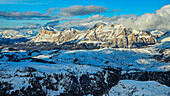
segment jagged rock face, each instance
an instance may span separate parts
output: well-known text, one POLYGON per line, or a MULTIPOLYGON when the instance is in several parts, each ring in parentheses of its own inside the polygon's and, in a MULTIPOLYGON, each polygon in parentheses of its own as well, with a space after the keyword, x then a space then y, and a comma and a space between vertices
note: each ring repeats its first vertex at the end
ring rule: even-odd
POLYGON ((43 27, 41 31, 33 40, 33 41, 38 42, 43 42, 41 41, 50 42, 62 43, 72 41, 76 39, 76 36, 79 36, 80 32, 78 30, 67 28, 62 31, 60 31, 54 30, 57 32, 50 31, 52 30, 48 31, 50 30, 48 29, 45 30, 43 27))
POLYGON ((53 38, 49 37, 54 34, 56 33, 50 30, 45 30, 42 26, 41 32, 34 38, 38 39, 34 41, 36 41, 39 40, 40 42, 45 41, 49 42, 54 41, 53 38), (47 40, 47 38, 48 38, 48 39, 47 40))
POLYGON ((85 43, 86 44, 87 44, 91 43, 98 46, 99 47, 116 47, 120 48, 137 47, 141 47, 145 45, 154 44, 158 41, 152 36, 152 35, 147 32, 144 32, 130 29, 126 28, 122 25, 108 25, 101 23, 102 24, 99 23, 95 24, 93 28, 90 29, 83 32, 73 29, 69 28, 63 29, 65 30, 61 31, 54 32, 43 29, 42 30, 32 41, 37 42, 45 41, 50 42, 55 42, 60 45, 67 42, 68 44, 68 42, 76 44, 76 46, 78 46, 85 43))

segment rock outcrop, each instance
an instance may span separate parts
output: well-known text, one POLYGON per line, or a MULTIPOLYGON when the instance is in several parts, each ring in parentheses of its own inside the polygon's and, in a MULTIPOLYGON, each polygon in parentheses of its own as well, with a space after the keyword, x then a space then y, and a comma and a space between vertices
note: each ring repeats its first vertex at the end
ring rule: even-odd
POLYGON ((149 32, 139 31, 127 28, 126 28, 122 25, 107 25, 103 23, 98 23, 94 25, 94 27, 90 29, 85 31, 81 31, 74 29, 70 28, 66 28, 61 31, 56 31, 55 29, 55 32, 51 31, 52 30, 42 28, 42 31, 31 41, 38 42, 43 42, 41 41, 50 42, 55 42, 59 45, 68 43, 75 44, 77 47, 81 45, 86 44, 87 45, 92 44, 101 48, 105 47, 120 48, 125 48, 140 47, 151 44, 153 44, 157 43, 157 41, 149 32))

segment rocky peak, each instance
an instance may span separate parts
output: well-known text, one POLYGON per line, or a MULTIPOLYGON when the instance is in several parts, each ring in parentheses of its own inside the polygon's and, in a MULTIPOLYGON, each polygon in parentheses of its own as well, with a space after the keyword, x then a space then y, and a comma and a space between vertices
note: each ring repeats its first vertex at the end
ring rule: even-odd
POLYGON ((94 28, 98 28, 100 26, 105 26, 107 24, 103 23, 97 23, 93 26, 93 30, 94 28))
POLYGON ((38 42, 43 40, 44 41, 52 42, 56 42, 60 44, 71 42, 72 44, 73 42, 78 46, 81 44, 92 44, 96 45, 100 47, 126 47, 124 48, 133 47, 140 47, 151 44, 155 44, 157 41, 150 33, 142 31, 135 30, 128 28, 127 28, 122 25, 117 25, 111 24, 113 25, 107 25, 103 23, 97 23, 90 29, 85 31, 81 31, 71 28, 65 28, 61 31, 59 31, 55 32, 48 29, 49 30, 47 30, 43 28, 39 35, 37 35, 34 39, 34 41, 38 42), (47 35, 44 35, 45 34, 47 35))
POLYGON ((65 27, 67 28, 63 28, 62 32, 77 32, 80 31, 73 28, 71 28, 65 27))
POLYGON ((55 32, 50 30, 47 26, 47 28, 42 27, 40 34, 49 34, 50 35, 55 34, 55 32))

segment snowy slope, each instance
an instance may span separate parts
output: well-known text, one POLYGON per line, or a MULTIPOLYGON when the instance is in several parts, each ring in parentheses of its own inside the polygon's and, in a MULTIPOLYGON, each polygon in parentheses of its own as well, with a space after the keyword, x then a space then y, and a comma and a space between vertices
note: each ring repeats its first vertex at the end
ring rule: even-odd
POLYGON ((90 50, 60 50, 56 49, 50 50, 36 50, 32 51, 20 50, 10 47, 1 47, 0 52, 0 94, 13 95, 29 95, 36 94, 44 96, 47 95, 62 95, 66 96, 71 95, 75 96, 80 95, 105 95, 109 94, 112 96, 133 96, 137 95, 156 96, 166 96, 169 94, 170 78, 169 72, 170 72, 169 54, 170 50, 169 41, 164 43, 159 43, 155 45, 149 46, 146 48, 136 48, 132 49, 122 48, 109 48, 90 50))
POLYGON ((125 70, 136 69, 147 71, 166 71, 170 70, 170 65, 168 61, 163 61, 165 60, 169 60, 170 53, 169 46, 168 46, 170 42, 166 42, 162 44, 156 44, 156 45, 145 48, 139 48, 141 49, 136 48, 132 49, 122 48, 106 48, 102 49, 86 50, 48 50, 40 51, 42 50, 32 51, 26 51, 20 50, 22 51, 9 51, 7 47, 1 50, 2 53, 0 55, 0 61, 7 61, 5 62, 12 61, 20 62, 29 61, 34 61, 35 63, 35 59, 42 60, 44 60, 40 62, 52 62, 58 64, 74 64, 89 65, 105 67, 106 66, 110 66, 114 68, 118 68, 117 67, 121 68, 125 70), (158 61, 158 59, 159 55, 160 57, 158 61))
POLYGON ((34 58, 42 59, 56 62, 58 64, 80 64, 85 65, 104 66, 111 66, 114 68, 118 67, 123 69, 125 70, 136 69, 150 71, 166 71, 170 70, 170 66, 169 62, 164 62, 163 59, 162 60, 162 61, 158 61, 158 60, 154 58, 154 56, 162 54, 164 54, 163 58, 169 58, 170 54, 170 50, 168 48, 169 42, 166 42, 162 44, 156 44, 155 46, 151 46, 146 48, 136 49, 138 48, 133 49, 117 48, 109 48, 90 50, 62 50, 55 53, 36 56, 34 58), (161 50, 163 50, 163 53, 160 53, 161 50))
POLYGON ((119 85, 117 85, 113 87, 112 88, 109 92, 109 95, 112 96, 169 96, 170 94, 170 87, 163 85, 160 84, 160 83, 153 81, 145 81, 147 82, 142 81, 126 80, 120 80, 118 84, 119 85))

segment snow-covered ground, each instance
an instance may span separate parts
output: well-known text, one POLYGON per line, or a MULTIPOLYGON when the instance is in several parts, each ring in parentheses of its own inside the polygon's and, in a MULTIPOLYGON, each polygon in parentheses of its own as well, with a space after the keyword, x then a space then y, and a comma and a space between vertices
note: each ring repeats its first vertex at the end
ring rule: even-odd
MULTIPOLYGON (((32 86, 30 82, 35 77, 42 77, 51 75, 50 82, 54 83, 59 82, 54 78, 54 74, 71 74, 79 78, 84 74, 94 74, 98 72, 103 72, 103 68, 107 68, 109 66, 113 68, 120 68, 123 70, 121 73, 128 71, 129 72, 133 72, 133 70, 154 71, 158 72, 163 71, 165 72, 170 71, 170 62, 159 61, 153 58, 153 56, 162 54, 158 51, 163 50, 163 54, 167 57, 170 55, 169 42, 166 42, 162 44, 162 43, 147 47, 148 48, 136 48, 132 49, 118 48, 109 48, 90 50, 49 50, 41 51, 43 50, 33 51, 26 51, 22 50, 18 51, 10 51, 6 48, 2 49, 0 53, 0 82, 7 82, 11 84, 14 89, 8 90, 9 94, 24 87, 26 90, 30 86, 32 86), (55 64, 50 64, 47 62, 35 62, 30 60, 37 59, 52 62, 55 64), (28 68, 36 69, 36 71, 32 73, 29 73, 28 68), (12 58, 16 58, 19 60, 14 62, 12 58), (11 58, 9 57, 14 56, 11 58)), ((117 85, 113 86, 108 92, 110 96, 137 96, 135 95, 144 96, 170 96, 170 87, 159 83, 156 81, 144 81, 124 80, 120 80, 117 85)), ((48 89, 43 85, 44 79, 38 83, 42 84, 42 89, 46 90, 47 94, 52 95, 60 95, 64 91, 63 86, 57 86, 58 90, 56 91, 48 89)), ((61 84, 66 84, 62 82, 68 82, 66 81, 60 81, 61 84)), ((65 78, 66 79, 70 80, 70 78, 66 77, 65 78)))
MULTIPOLYGON (((2 54, 14 54, 18 56, 17 58, 30 57, 35 58, 42 59, 48 61, 52 61, 58 64, 79 64, 83 65, 102 66, 110 66, 114 68, 118 67, 123 69, 125 70, 134 69, 138 69, 146 71, 166 71, 170 70, 170 64, 165 62, 158 61, 152 58, 153 55, 158 55, 159 53, 152 49, 154 47, 149 47, 151 48, 133 49, 126 49, 122 48, 114 49, 104 48, 106 49, 85 50, 70 50, 72 51, 67 50, 55 51, 56 50, 46 51, 40 51, 39 53, 35 52, 33 52, 31 56, 28 56, 28 53, 26 52, 16 52, 18 53, 13 52, 9 52, 3 51, 6 52, 2 54)), ((0 59, 1 62, 6 61, 8 62, 6 57, 2 57, 4 58, 0 59)), ((169 54, 169 50, 168 49, 166 54, 169 54)))
POLYGON ((3 63, 5 62, 0 62, 0 70, 7 70, 5 74, 10 74, 8 73, 9 71, 11 75, 15 75, 13 73, 17 71, 18 70, 25 70, 26 67, 35 68, 37 71, 44 72, 47 74, 51 74, 55 73, 59 74, 63 73, 64 74, 71 72, 74 72, 74 75, 78 76, 84 74, 88 72, 89 73, 95 73, 102 70, 100 69, 102 68, 98 67, 85 65, 67 64, 47 64, 43 63, 31 62, 7 62, 3 63))
POLYGON ((109 95, 112 96, 170 96, 170 87, 166 86, 154 81, 142 81, 126 80, 120 80, 118 84, 116 86, 112 87, 113 88, 109 91, 109 95))
MULTIPOLYGON (((34 79, 36 77, 44 77, 44 78, 49 75, 53 76, 51 80, 51 82, 55 83, 57 82, 55 78, 54 79, 54 74, 70 74, 70 71, 71 73, 78 77, 82 75, 83 74, 87 74, 87 72, 90 74, 96 73, 99 71, 101 71, 101 68, 97 67, 84 65, 66 64, 46 64, 42 63, 28 62, 9 62, 3 63, 5 62, 0 62, 0 82, 7 82, 13 85, 11 86, 15 88, 7 91, 7 93, 11 94, 11 92, 16 92, 14 91, 19 90, 23 88, 26 90, 29 86, 33 86, 30 84, 30 80, 34 79), (30 77, 30 72, 28 71, 27 73, 28 68, 33 68, 37 70, 33 73, 31 73, 35 76, 30 77)), ((56 95, 60 95, 64 90, 62 86, 59 87, 59 90, 55 91, 54 90, 46 89, 45 86, 41 86, 48 92, 46 93, 53 96, 56 95)), ((43 80, 39 83, 43 82, 42 83, 44 82, 43 80)), ((63 80, 62 84, 64 82, 63 80)))
POLYGON ((156 44, 156 45, 145 48, 136 48, 132 49, 120 48, 109 48, 90 50, 62 50, 57 52, 53 52, 49 53, 50 52, 44 52, 46 53, 38 56, 33 57, 35 58, 42 59, 49 61, 52 61, 57 63, 58 64, 80 64, 84 65, 101 66, 110 66, 114 68, 118 67, 123 69, 125 70, 134 69, 138 69, 146 71, 168 71, 170 70, 170 66, 169 62, 157 61, 156 59, 152 58, 155 55, 159 55, 161 54, 157 51, 160 50, 165 49, 163 55, 164 53, 167 57, 168 56, 170 55, 170 50, 167 48, 170 48, 169 43, 170 42, 166 42, 162 44, 156 44))
MULTIPOLYGON (((22 59, 19 63, 18 61, 17 64, 24 63, 26 61, 31 61, 24 58, 32 58, 41 59, 47 61, 52 61, 56 63, 55 65, 47 65, 53 67, 57 66, 61 64, 66 65, 71 64, 68 66, 76 64, 77 65, 88 65, 101 67, 110 66, 114 68, 118 67, 123 69, 124 70, 137 69, 145 71, 169 71, 170 69, 170 64, 169 62, 159 61, 155 60, 157 59, 151 58, 155 55, 160 55, 159 50, 164 50, 163 54, 167 57, 170 55, 170 49, 169 51, 170 46, 170 42, 166 42, 162 44, 158 44, 145 48, 136 48, 132 49, 122 48, 106 48, 102 49, 86 50, 50 50, 40 51, 42 50, 36 51, 31 51, 27 52, 22 50, 20 51, 8 51, 7 48, 2 49, 1 52, 0 57, 3 56, 0 60, 0 62, 8 63, 9 62, 8 59, 10 57, 6 57, 6 55, 14 55, 13 58, 22 59)), ((13 65, 8 64, 11 66, 13 65)))
POLYGON ((75 57, 76 59, 77 57, 77 61, 75 63, 77 63, 85 65, 105 66, 119 67, 123 69, 138 69, 150 71, 157 71, 155 70, 165 71, 170 70, 170 69, 161 69, 163 65, 164 66, 169 66, 169 64, 164 62, 159 62, 154 59, 151 58, 152 54, 156 54, 157 53, 152 53, 152 51, 140 49, 104 49, 100 49, 98 50, 83 50, 65 51, 60 51, 60 53, 56 54, 55 53, 52 57, 53 61, 57 62, 58 63, 74 63, 75 57))
MULTIPOLYGON (((25 89, 29 87, 27 86, 32 86, 29 81, 30 79, 34 77, 23 77, 30 74, 28 73, 30 72, 23 71, 27 68, 35 68, 37 71, 33 74, 37 77, 44 77, 44 72, 46 75, 50 75, 53 77, 54 75, 52 74, 69 74, 69 72, 74 72, 74 75, 79 76, 83 74, 91 73, 95 73, 102 70, 101 69, 100 67, 89 66, 87 65, 65 64, 47 64, 31 62, 12 62, 2 63, 1 61, 0 66, 0 72, 1 82, 10 82, 14 88, 15 89, 8 90, 8 93, 18 90, 24 87, 25 89)), ((170 94, 170 87, 161 84, 155 81, 143 81, 125 80, 120 80, 116 86, 112 87, 108 93, 109 93, 109 96, 137 96, 135 95, 144 96, 169 96, 170 94)), ((63 87, 61 86, 58 91, 50 90, 46 90, 48 95, 52 95, 52 96, 56 95, 60 95, 60 93, 64 91, 63 87)), ((50 80, 55 83, 56 82, 57 82, 55 78, 54 78, 50 80)))

